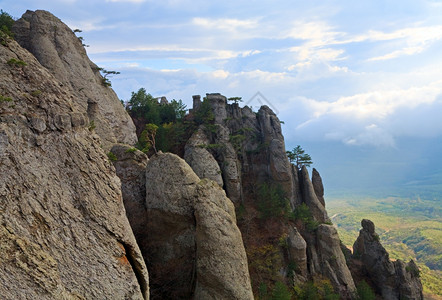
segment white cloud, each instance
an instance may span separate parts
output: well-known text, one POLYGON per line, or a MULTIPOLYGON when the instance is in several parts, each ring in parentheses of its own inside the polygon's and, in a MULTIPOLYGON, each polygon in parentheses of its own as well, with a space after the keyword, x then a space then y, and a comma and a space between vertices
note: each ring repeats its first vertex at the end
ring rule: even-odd
POLYGON ((442 120, 439 116, 442 103, 442 81, 437 81, 425 86, 406 89, 377 91, 340 98, 333 102, 322 102, 312 99, 303 99, 301 104, 305 107, 311 117, 296 127, 299 134, 306 134, 311 131, 320 139, 338 140, 349 145, 367 145, 391 147, 395 145, 395 138, 402 136, 436 136, 442 134, 442 120))
POLYGON ((247 29, 256 28, 258 24, 257 20, 248 19, 244 20, 240 19, 225 18, 221 18, 217 19, 207 18, 196 17, 192 19, 192 23, 197 26, 202 27, 206 29, 217 29, 229 31, 235 31, 241 29, 247 29))

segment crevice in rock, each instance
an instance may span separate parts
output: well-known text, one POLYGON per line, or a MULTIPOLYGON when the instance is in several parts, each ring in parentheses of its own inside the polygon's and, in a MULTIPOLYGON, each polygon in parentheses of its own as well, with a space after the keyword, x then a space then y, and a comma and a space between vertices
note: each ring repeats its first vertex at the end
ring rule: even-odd
POLYGON ((123 245, 123 246, 129 263, 135 275, 140 288, 141 292, 145 299, 148 299, 149 293, 148 283, 145 279, 144 275, 142 271, 142 267, 136 257, 136 252, 133 246, 122 241, 119 242, 123 245))

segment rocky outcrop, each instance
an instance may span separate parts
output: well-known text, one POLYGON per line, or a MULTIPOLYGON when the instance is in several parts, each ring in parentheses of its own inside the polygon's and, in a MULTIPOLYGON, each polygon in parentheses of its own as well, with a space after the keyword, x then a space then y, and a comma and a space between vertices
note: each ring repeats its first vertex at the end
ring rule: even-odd
POLYGON ((225 121, 227 120, 227 101, 226 97, 216 93, 212 94, 206 94, 214 116, 214 124, 216 128, 211 139, 213 144, 222 146, 215 149, 215 159, 217 160, 222 172, 222 176, 226 193, 229 198, 235 203, 239 203, 242 199, 241 165, 237 155, 237 151, 231 141, 232 134, 225 125, 225 121))
POLYGON ((143 249, 145 244, 147 243, 146 239, 148 228, 146 227, 147 221, 147 217, 145 205, 146 193, 146 180, 145 173, 148 157, 142 152, 128 145, 118 144, 112 147, 111 152, 115 157, 113 163, 117 175, 121 181, 121 188, 126 214, 130 223, 131 227, 139 246, 143 249))
POLYGON ((306 167, 302 166, 300 173, 299 180, 299 185, 300 185, 303 202, 308 206, 315 220, 321 223, 329 222, 330 221, 327 215, 324 205, 319 201, 317 196, 316 191, 309 177, 308 171, 306 167))
MULTIPOLYGON (((227 104, 225 97, 219 94, 207 94, 206 98, 214 117, 214 123, 212 129, 206 136, 209 143, 222 146, 211 152, 221 168, 224 184, 227 194, 238 205, 245 205, 250 210, 245 215, 244 228, 245 232, 249 232, 253 222, 253 216, 256 216, 257 196, 261 186, 265 184, 277 190, 282 190, 284 195, 289 201, 291 209, 295 209, 305 202, 312 215, 310 227, 317 227, 319 224, 329 222, 324 201, 324 190, 319 173, 315 169, 311 180, 305 166, 300 171, 288 161, 279 119, 269 107, 263 105, 256 114, 248 107, 240 108, 237 103, 227 104)), ((300 224, 299 231, 290 224, 283 223, 272 231, 273 235, 269 234, 260 238, 270 240, 286 235, 288 256, 286 266, 291 262, 296 263, 297 269, 294 277, 296 282, 304 282, 317 275, 328 277, 336 290, 343 297, 350 297, 354 291, 355 287, 341 250, 337 232, 324 225, 320 234, 313 228, 306 229, 306 224, 300 224)), ((199 97, 194 96, 194 112, 202 108, 204 104, 200 102, 199 97)), ((253 236, 246 235, 245 246, 251 245, 254 250, 255 240, 253 236)), ((259 220, 254 226, 266 227, 265 220, 259 220)))
POLYGON ((361 223, 362 227, 358 238, 354 244, 354 248, 353 259, 360 261, 360 264, 354 263, 354 265, 359 265, 361 269, 357 272, 367 275, 374 284, 376 292, 382 295, 383 299, 423 299, 422 290, 422 286, 419 279, 419 271, 413 260, 407 265, 403 262, 399 260, 395 262, 390 261, 388 253, 380 243, 379 238, 375 231, 375 226, 372 221, 364 219, 361 223))
MULTIPOLYGON (((16 39, 20 45, 30 51, 44 67, 48 69, 51 74, 59 80, 61 84, 73 94, 72 104, 78 112, 87 113, 90 122, 94 121, 97 133, 101 138, 105 149, 109 150, 113 144, 118 142, 132 145, 136 143, 135 126, 116 95, 112 89, 105 85, 102 77, 97 66, 89 60, 81 40, 77 37, 71 29, 49 12, 39 10, 35 11, 27 11, 20 19, 16 21, 13 30, 16 39)), ((45 86, 37 86, 38 90, 43 91, 45 86)))
POLYGON ((297 275, 302 277, 301 282, 305 281, 308 276, 307 261, 307 244, 306 242, 296 228, 297 227, 292 227, 287 238, 288 250, 290 260, 294 261, 297 267, 297 275))
POLYGON ((188 163, 199 178, 206 178, 210 179, 214 181, 221 187, 223 187, 223 181, 220 168, 217 162, 211 153, 206 149, 210 147, 210 141, 204 133, 205 129, 202 125, 191 137, 187 142, 185 147, 184 160, 188 163))
POLYGON ((233 205, 218 184, 208 179, 200 180, 187 163, 176 155, 159 153, 149 160, 146 171, 146 206, 149 219, 148 246, 144 251, 151 271, 152 298, 213 299, 253 299, 247 265, 247 260, 240 232, 236 225, 236 219, 233 205))
POLYGON ((322 184, 322 179, 318 171, 314 168, 313 167, 312 176, 312 184, 317 198, 324 208, 325 208, 324 191, 323 182, 322 184))
POLYGON ((324 275, 329 278, 332 284, 338 291, 342 299, 352 299, 356 291, 355 285, 351 274, 346 262, 346 260, 340 246, 340 239, 336 228, 332 225, 324 224, 320 224, 317 230, 317 243, 318 245, 317 250, 320 258, 321 272, 324 275))
POLYGON ((0 103, 0 247, 1 251, 0 264, 0 295, 6 299, 147 299, 149 295, 147 270, 125 214, 120 188, 120 182, 100 145, 100 139, 94 132, 89 130, 86 113, 75 104, 76 96, 35 59, 29 52, 22 48, 14 41, 10 40, 4 45, 0 45, 0 93, 2 97, 0 103), (24 62, 17 65, 14 61, 24 62))

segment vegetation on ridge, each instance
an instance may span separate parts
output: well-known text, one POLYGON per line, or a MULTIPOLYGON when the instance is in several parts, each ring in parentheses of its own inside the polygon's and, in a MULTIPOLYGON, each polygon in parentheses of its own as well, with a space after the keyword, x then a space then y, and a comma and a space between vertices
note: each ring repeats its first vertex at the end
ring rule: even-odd
POLYGON ((297 145, 294 149, 290 151, 286 151, 286 153, 290 162, 291 163, 295 165, 299 170, 303 166, 310 167, 310 166, 313 162, 311 156, 305 152, 300 145, 297 145))
POLYGON ((0 31, 10 37, 13 38, 12 27, 15 21, 14 21, 13 17, 4 11, 0 9, 0 31))

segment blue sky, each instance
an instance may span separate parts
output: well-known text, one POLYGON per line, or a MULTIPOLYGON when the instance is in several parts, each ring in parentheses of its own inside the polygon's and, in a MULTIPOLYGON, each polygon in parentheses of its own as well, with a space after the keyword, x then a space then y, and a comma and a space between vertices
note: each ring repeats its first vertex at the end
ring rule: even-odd
MULTIPOLYGON (((241 96, 246 103, 258 90, 277 109, 278 115, 285 123, 283 129, 288 149, 298 144, 313 145, 331 143, 339 145, 351 156, 351 150, 369 149, 380 156, 386 153, 406 151, 399 142, 419 138, 442 140, 442 1, 431 0, 359 1, 279 1, 123 0, 91 1, 69 0, 0 0, 0 8, 18 18, 28 9, 42 9, 50 11, 73 29, 82 29, 89 56, 99 66, 122 73, 112 78, 113 87, 121 99, 129 100, 131 92, 143 87, 153 95, 182 100, 190 106, 192 95, 219 92, 229 97, 241 96)), ((327 169, 327 156, 320 156, 319 159, 327 169)), ((253 100, 249 105, 258 106, 253 100)))

